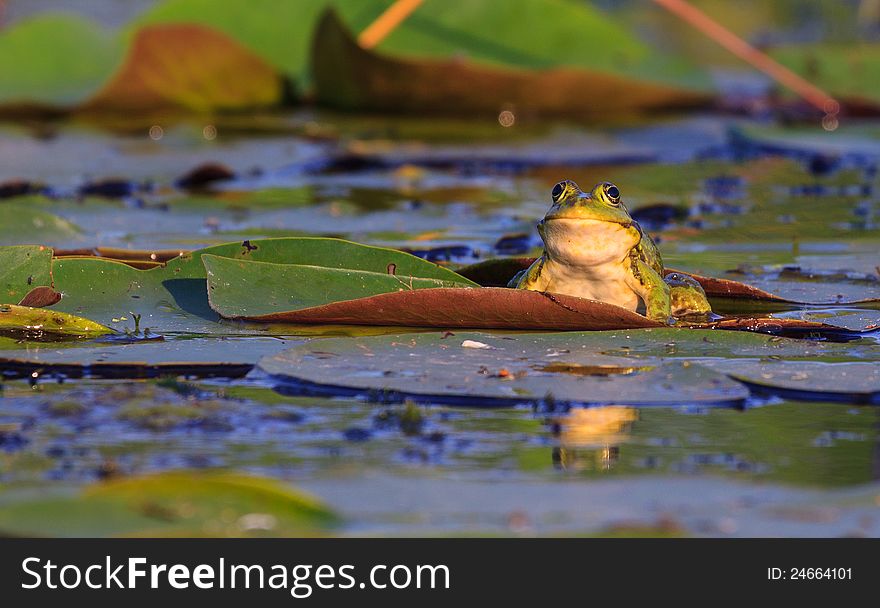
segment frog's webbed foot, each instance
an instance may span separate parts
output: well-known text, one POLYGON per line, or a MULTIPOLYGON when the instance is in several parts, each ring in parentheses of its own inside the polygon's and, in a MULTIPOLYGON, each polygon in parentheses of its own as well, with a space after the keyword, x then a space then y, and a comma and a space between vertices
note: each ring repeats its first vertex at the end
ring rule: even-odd
POLYGON ((671 314, 677 318, 689 318, 693 320, 702 320, 709 316, 712 311, 705 292, 700 284, 693 278, 682 273, 673 272, 666 275, 664 281, 670 288, 671 314))

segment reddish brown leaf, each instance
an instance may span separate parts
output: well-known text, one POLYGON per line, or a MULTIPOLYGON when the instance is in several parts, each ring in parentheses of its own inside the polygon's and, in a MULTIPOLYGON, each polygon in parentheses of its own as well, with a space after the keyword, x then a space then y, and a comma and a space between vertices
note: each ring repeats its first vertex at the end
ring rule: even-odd
POLYGON ((729 298, 759 300, 774 302, 793 302, 758 288, 736 281, 725 279, 721 279, 694 274, 671 269, 665 269, 664 274, 676 272, 690 276, 699 282, 709 297, 724 297, 729 298))
MULTIPOLYGON (((369 297, 337 302, 298 310, 250 316, 228 317, 252 321, 278 323, 329 324, 416 327, 531 330, 604 330, 649 328, 665 326, 641 315, 612 304, 558 294, 502 288, 436 288, 391 292, 369 297)), ((795 338, 819 338, 835 341, 847 341, 859 338, 871 332, 859 332, 831 325, 794 319, 765 318, 731 318, 709 323, 683 324, 681 328, 694 329, 746 331, 795 338)))
POLYGON ((62 299, 62 295, 50 287, 46 286, 40 286, 33 289, 26 294, 17 305, 35 308, 41 308, 54 305, 62 299))
POLYGON ((103 88, 82 108, 86 110, 149 111, 159 108, 183 108, 195 111, 209 111, 221 109, 240 109, 271 106, 281 102, 284 87, 281 79, 274 69, 248 49, 226 35, 204 26, 193 24, 163 24, 144 27, 137 32, 124 64, 103 88))
POLYGON ((251 317, 239 317, 249 320, 267 322, 309 323, 452 328, 598 330, 659 327, 663 325, 615 305, 568 296, 531 291, 500 288, 437 288, 393 292, 293 311, 273 313, 251 317))

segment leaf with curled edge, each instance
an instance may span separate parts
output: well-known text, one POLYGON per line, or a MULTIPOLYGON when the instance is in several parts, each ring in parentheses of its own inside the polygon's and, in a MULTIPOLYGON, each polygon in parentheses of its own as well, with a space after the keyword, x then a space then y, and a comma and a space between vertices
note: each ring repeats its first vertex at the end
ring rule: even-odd
POLYGON ((19 335, 26 338, 39 338, 47 336, 86 338, 91 338, 113 333, 112 329, 84 318, 58 311, 17 305, 4 304, 0 306, 0 333, 10 335, 19 335))
POLYGON ((839 402, 872 405, 880 405, 880 367, 876 362, 860 361, 827 362, 811 361, 757 361, 753 359, 718 359, 707 361, 707 366, 747 385, 755 395, 776 396, 788 399, 829 402, 839 402))
POLYGON ((125 61, 113 77, 79 109, 86 111, 148 111, 160 108, 180 108, 200 112, 228 109, 243 109, 275 106, 283 100, 284 88, 282 79, 275 69, 254 53, 225 34, 197 24, 180 23, 145 26, 136 32, 125 61))
POLYGON ((440 288, 459 288, 466 292, 469 281, 463 278, 459 281, 428 278, 397 273, 378 272, 347 268, 331 268, 313 265, 279 264, 230 259, 211 255, 203 255, 202 260, 207 271, 208 298, 214 310, 229 318, 250 317, 271 314, 280 310, 296 310, 320 307, 341 301, 358 300, 388 293, 399 293, 440 288))
MULTIPOLYGON (((435 280, 303 265, 271 264, 204 255, 202 259, 208 272, 208 298, 211 308, 224 318, 270 323, 333 324, 415 327, 533 330, 599 330, 648 328, 664 326, 640 314, 609 303, 559 294, 495 287, 464 287, 435 280)), ((849 341, 872 334, 823 323, 794 319, 762 317, 726 318, 702 323, 680 322, 679 327, 691 329, 747 331, 789 337, 849 341)))

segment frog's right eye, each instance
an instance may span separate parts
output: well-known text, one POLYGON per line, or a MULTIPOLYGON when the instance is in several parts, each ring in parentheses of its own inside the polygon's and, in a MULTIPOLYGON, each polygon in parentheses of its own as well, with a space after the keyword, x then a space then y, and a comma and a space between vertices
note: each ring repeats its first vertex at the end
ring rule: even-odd
POLYGON ((553 202, 557 202, 561 196, 565 191, 565 186, 566 186, 565 182, 558 182, 554 187, 551 193, 552 198, 553 202))

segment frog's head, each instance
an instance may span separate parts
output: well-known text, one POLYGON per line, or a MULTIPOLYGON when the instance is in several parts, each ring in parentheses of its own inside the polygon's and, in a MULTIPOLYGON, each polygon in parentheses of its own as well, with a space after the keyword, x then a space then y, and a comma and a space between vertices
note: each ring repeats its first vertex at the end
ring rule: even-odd
POLYGON ((580 190, 576 183, 570 180, 566 180, 556 184, 551 193, 553 204, 545 216, 544 221, 564 219, 571 220, 584 220, 614 222, 619 224, 628 225, 632 223, 632 219, 621 200, 621 194, 619 188, 610 182, 603 182, 596 185, 590 193, 586 193, 580 190))
POLYGON ((567 180, 555 185, 551 193, 553 204, 537 228, 545 245, 545 252, 554 260, 568 266, 589 266, 622 260, 635 245, 639 243, 641 235, 621 200, 620 190, 613 183, 605 182, 596 185, 590 193, 584 193, 573 181, 567 180))

